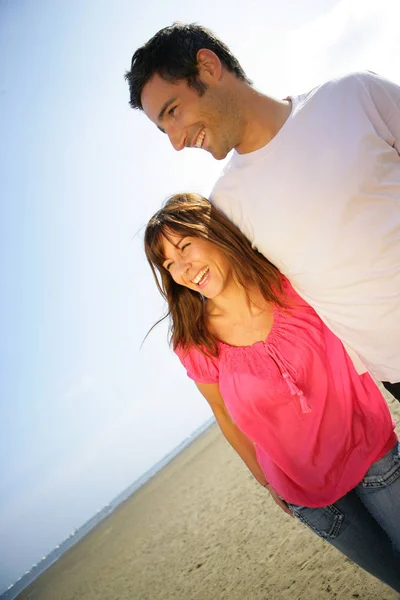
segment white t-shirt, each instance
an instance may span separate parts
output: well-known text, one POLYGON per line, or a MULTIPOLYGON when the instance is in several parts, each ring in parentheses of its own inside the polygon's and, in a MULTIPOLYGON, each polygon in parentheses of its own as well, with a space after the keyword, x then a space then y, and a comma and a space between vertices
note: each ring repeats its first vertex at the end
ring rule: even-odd
POLYGON ((376 378, 393 382, 400 380, 400 87, 372 73, 356 73, 324 84, 308 93, 292 99, 292 114, 278 133, 267 145, 256 151, 241 155, 235 152, 213 189, 211 199, 243 232, 258 250, 271 260, 289 279, 298 293, 311 304, 326 323, 349 347, 356 351, 362 361, 376 378))

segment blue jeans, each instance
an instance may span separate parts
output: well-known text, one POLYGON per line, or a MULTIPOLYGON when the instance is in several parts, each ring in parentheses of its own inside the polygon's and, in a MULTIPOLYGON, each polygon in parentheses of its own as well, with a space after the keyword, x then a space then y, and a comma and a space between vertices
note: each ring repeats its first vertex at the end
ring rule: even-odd
POLYGON ((373 464, 361 482, 351 491, 332 505, 320 508, 311 508, 288 504, 295 517, 312 529, 315 533, 328 542, 361 567, 400 593, 400 445, 399 443, 381 459, 373 464))

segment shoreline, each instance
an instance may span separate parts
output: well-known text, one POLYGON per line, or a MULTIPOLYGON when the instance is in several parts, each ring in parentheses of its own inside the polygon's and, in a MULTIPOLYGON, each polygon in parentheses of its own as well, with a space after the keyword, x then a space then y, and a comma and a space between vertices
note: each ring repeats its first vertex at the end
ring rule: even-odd
MULTIPOLYGON (((329 599, 396 600, 398 594, 359 568, 278 508, 262 487, 257 484, 214 424, 145 484, 31 584, 17 597, 21 600, 132 600, 257 600, 320 600, 329 599)), ((400 430, 400 404, 394 400, 388 403, 400 430)))
POLYGON ((72 548, 82 540, 94 529, 114 513, 117 508, 132 497, 139 490, 199 438, 215 423, 215 418, 211 417, 196 429, 187 437, 169 452, 160 460, 144 473, 138 477, 135 481, 116 496, 112 500, 89 519, 58 545, 9 587, 0 594, 0 600, 14 600, 31 585, 54 564, 59 560, 72 548))

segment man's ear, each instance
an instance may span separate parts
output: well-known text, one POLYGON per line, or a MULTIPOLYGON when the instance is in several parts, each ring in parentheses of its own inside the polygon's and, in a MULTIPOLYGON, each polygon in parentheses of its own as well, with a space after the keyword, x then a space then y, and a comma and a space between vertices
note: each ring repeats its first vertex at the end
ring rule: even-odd
POLYGON ((211 80, 215 82, 219 80, 222 74, 222 64, 220 60, 216 54, 212 51, 208 49, 200 49, 197 54, 197 64, 199 75, 201 79, 205 83, 211 83, 211 80))

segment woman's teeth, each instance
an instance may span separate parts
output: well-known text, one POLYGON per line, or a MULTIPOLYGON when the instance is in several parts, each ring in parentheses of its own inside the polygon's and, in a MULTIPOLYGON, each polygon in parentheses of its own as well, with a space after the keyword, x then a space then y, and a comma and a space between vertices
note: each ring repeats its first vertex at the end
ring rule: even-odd
POLYGON ((199 272, 194 279, 191 280, 192 283, 198 285, 201 283, 207 274, 209 270, 209 268, 208 266, 199 271, 199 272))

